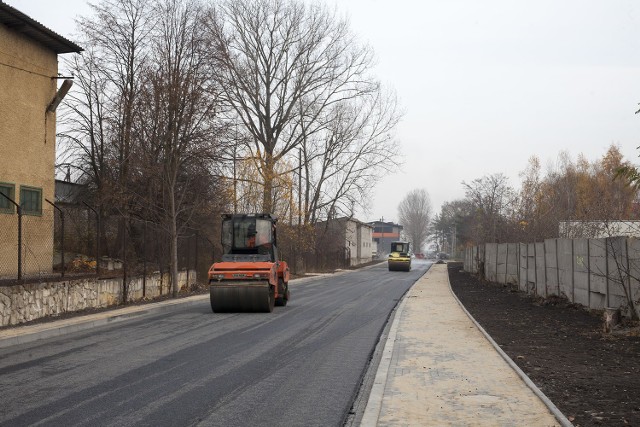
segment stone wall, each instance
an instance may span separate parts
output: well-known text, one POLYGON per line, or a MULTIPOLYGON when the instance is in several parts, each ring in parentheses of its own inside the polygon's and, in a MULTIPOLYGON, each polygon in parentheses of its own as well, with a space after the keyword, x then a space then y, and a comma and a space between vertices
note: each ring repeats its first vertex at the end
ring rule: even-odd
MULTIPOLYGON (((16 325, 48 316, 54 316, 69 312, 73 312, 93 308, 102 308, 119 304, 122 300, 123 286, 122 278, 99 279, 95 278, 85 278, 58 282, 26 284, 0 287, 0 326, 16 325)), ((128 278, 128 301, 135 301, 143 299, 150 299, 171 293, 170 274, 153 273, 144 279, 140 277, 128 278)), ((179 272, 178 281, 180 290, 196 282, 196 274, 194 270, 179 272)))

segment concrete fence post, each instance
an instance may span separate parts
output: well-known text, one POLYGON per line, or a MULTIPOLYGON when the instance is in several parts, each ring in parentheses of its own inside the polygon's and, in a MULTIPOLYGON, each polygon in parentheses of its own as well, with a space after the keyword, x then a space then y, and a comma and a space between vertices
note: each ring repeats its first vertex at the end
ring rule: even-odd
POLYGON ((468 249, 470 249, 470 268, 473 273, 477 273, 477 268, 475 260, 476 255, 475 255, 477 252, 477 248, 474 246, 468 249))
POLYGON ((544 270, 544 281, 545 297, 548 297, 548 290, 547 273, 547 269, 546 260, 547 262, 546 254, 547 256, 546 240, 544 240, 543 243, 543 250, 544 270))
POLYGON ((605 238, 604 240, 605 244, 605 270, 606 298, 605 296, 606 303, 606 307, 610 307, 610 301, 609 278, 609 252, 608 248, 609 242, 609 238, 605 238))
POLYGON ((537 247, 535 240, 534 241, 533 245, 534 253, 534 282, 535 280, 534 287, 534 295, 538 295, 538 277, 537 272, 538 274, 537 267, 537 247))
POLYGON ((495 243, 495 268, 494 272, 495 276, 495 282, 498 283, 499 283, 498 276, 498 262, 499 244, 497 243, 495 243))
POLYGON ((517 269, 516 274, 516 278, 519 288, 519 286, 521 282, 521 276, 520 265, 521 261, 520 259, 521 243, 517 243, 519 244, 516 247, 516 267, 517 269))
POLYGON ((587 239, 587 293, 587 297, 588 307, 591 308, 591 277, 590 246, 591 239, 587 239))
MULTIPOLYGON (((626 264, 625 266, 627 278, 628 294, 631 299, 633 299, 633 295, 631 287, 631 269, 629 257, 629 246, 628 242, 629 238, 627 236, 625 239, 625 254, 626 264)), ((630 309, 635 309, 635 307, 630 307, 630 309)))
POLYGON ((508 277, 509 253, 509 243, 506 243, 506 250, 505 273, 505 284, 509 283, 508 282, 508 277))
POLYGON ((527 291, 528 294, 529 292, 529 243, 526 243, 527 247, 527 277, 525 277, 525 283, 524 281, 525 288, 527 291))
POLYGON ((474 246, 473 249, 473 270, 475 274, 479 274, 479 246, 474 246))
POLYGON ((560 273, 559 260, 559 256, 558 251, 559 253, 558 244, 558 240, 560 239, 555 239, 555 251, 556 265, 557 285, 557 295, 559 296, 561 295, 560 286, 560 273))
POLYGON ((488 268, 487 249, 487 243, 484 244, 483 265, 483 274, 486 279, 489 280, 488 275, 488 268))
POLYGON ((572 293, 572 297, 571 302, 575 304, 575 260, 574 243, 574 239, 571 239, 571 266, 572 264, 571 273, 572 293))
POLYGON ((473 246, 469 248, 470 250, 470 271, 474 273, 477 273, 477 266, 476 261, 477 247, 473 246))

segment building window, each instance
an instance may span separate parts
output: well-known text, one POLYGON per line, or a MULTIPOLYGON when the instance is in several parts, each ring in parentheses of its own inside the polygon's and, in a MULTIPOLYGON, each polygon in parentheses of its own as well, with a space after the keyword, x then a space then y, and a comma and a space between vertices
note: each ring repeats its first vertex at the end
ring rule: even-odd
POLYGON ((23 214, 30 215, 42 215, 42 190, 38 188, 20 186, 20 206, 23 214))
MULTIPOLYGON (((0 213, 4 213, 13 214, 15 211, 14 204, 5 197, 0 195, 0 213)), ((12 200, 15 200, 15 185, 6 183, 0 183, 0 193, 1 193, 7 196, 12 200)))

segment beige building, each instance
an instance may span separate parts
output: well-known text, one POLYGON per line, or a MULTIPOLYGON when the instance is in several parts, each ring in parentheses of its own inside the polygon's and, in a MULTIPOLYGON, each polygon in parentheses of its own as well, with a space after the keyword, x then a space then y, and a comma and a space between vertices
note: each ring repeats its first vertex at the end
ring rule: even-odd
POLYGON ((318 223, 317 227, 321 230, 327 230, 338 246, 345 248, 345 257, 348 258, 350 267, 372 261, 372 252, 374 249, 373 236, 373 227, 354 218, 348 218, 344 217, 333 219, 327 222, 325 221, 318 223))
POLYGON ((0 193, 7 197, 0 196, 0 278, 18 278, 18 217, 16 204, 20 206, 22 213, 21 271, 24 277, 44 274, 52 272, 53 249, 53 209, 45 200, 54 201, 54 179, 56 119, 54 100, 63 95, 70 82, 62 83, 63 90, 58 91, 58 54, 81 52, 81 48, 14 8, 0 1, 0 193))

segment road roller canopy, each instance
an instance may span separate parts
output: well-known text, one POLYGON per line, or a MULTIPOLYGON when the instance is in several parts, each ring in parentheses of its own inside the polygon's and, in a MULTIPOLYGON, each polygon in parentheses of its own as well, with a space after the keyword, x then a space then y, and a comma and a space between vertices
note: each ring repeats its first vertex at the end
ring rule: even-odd
POLYGON ((261 260, 275 262, 277 258, 275 245, 276 241, 276 234, 275 225, 277 218, 270 214, 257 214, 235 215, 223 214, 222 232, 223 260, 232 258, 236 255, 250 255, 253 260, 258 256, 261 260))
POLYGON ((391 243, 391 252, 395 252, 399 253, 408 254, 409 252, 409 242, 396 241, 391 243))

